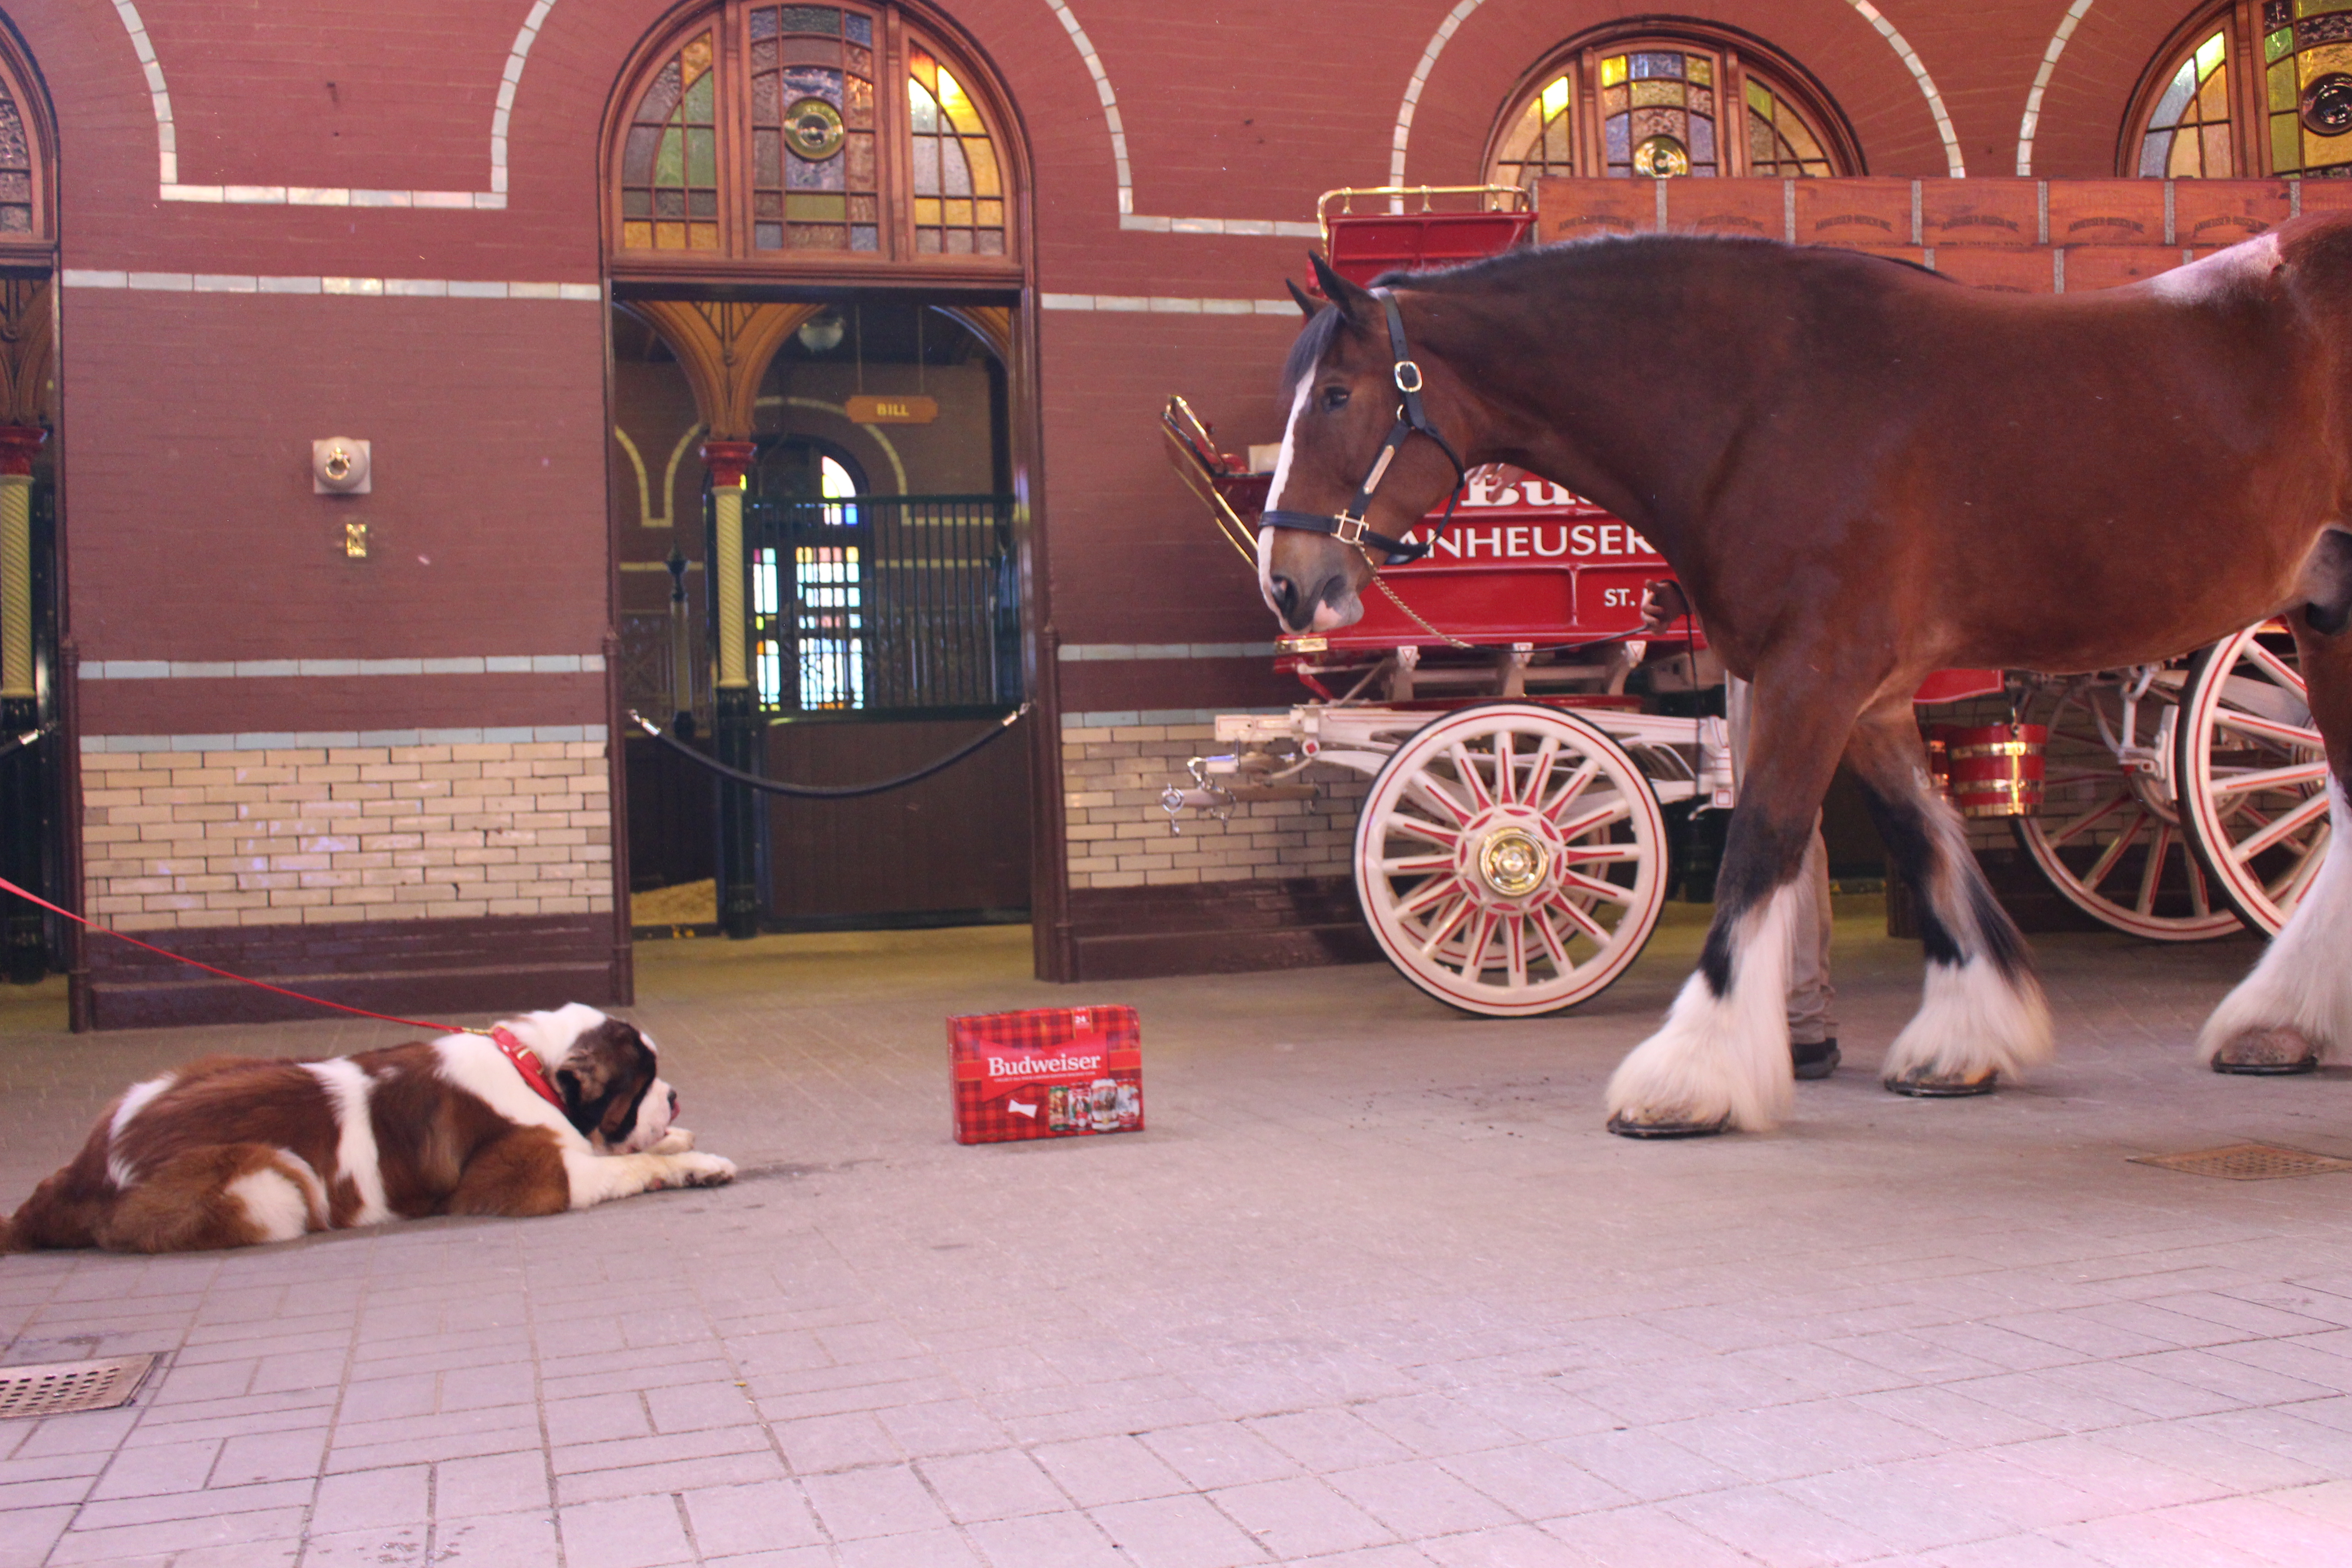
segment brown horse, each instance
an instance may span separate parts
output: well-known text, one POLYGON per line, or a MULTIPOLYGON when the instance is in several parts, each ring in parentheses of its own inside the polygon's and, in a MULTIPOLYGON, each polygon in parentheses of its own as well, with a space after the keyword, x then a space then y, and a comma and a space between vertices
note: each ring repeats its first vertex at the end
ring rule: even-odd
MULTIPOLYGON (((1282 623, 1298 633, 1351 624, 1375 563, 1358 540, 1386 546, 1449 492, 1460 464, 1510 463, 1594 500, 1638 529, 1672 563, 1729 669, 1756 683, 1752 741, 1702 960, 1661 1027, 1620 1065, 1608 1092, 1612 1129, 1648 1135, 1769 1126, 1791 1098, 1783 1005, 1792 889, 1817 812, 1842 752, 1860 780, 1899 872, 1920 894, 1927 975, 1923 1005, 1886 1057, 1888 1087, 1927 1095, 1979 1092, 2050 1054, 2049 1016, 2022 942, 1967 852, 1957 816, 1928 790, 1910 697, 1927 673, 1949 666, 2084 671, 2168 658, 2275 613, 2292 624, 2334 775, 2352 764, 2352 216, 2305 218, 2130 288, 2045 299, 1973 290, 1899 261, 1757 240, 1655 237, 1561 244, 1360 289, 1316 263, 1326 298, 1294 347, 1285 380, 1289 420, 1259 542, 1262 591, 1282 623)), ((2256 970, 2207 1023, 2205 1054, 2352 1046, 2352 850, 2336 854, 2256 970)), ((2339 836, 2352 828, 2340 784, 2331 807, 2339 836)))

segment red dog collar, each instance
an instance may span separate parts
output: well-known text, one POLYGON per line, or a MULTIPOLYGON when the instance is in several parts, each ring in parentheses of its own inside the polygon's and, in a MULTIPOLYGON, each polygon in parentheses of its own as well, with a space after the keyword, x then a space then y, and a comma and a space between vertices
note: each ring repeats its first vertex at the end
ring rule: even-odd
POLYGON ((539 1095, 561 1112, 566 1110, 562 1101, 550 1083, 543 1067, 537 1056, 505 1027, 498 1026, 489 1032, 491 1041, 510 1062, 528 1085, 539 1095))

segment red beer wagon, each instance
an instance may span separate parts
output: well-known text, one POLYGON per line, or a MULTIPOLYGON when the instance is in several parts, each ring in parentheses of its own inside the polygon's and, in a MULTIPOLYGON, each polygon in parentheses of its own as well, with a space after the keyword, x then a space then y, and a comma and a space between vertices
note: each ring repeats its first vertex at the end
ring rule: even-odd
MULTIPOLYGON (((1351 768, 1371 778, 1355 833, 1353 874, 1365 918, 1385 954, 1416 985, 1458 1008, 1492 1016, 1531 1016, 1574 1005, 1613 982, 1645 945, 1669 890, 1669 820, 1734 805, 1746 700, 1688 618, 1644 629, 1643 592, 1673 572, 1638 531, 1589 501, 1547 481, 1504 468, 1472 474, 1443 532, 1409 531, 1430 553, 1383 572, 1363 594, 1360 621, 1327 634, 1278 638, 1276 662, 1314 695, 1286 713, 1220 716, 1225 754, 1193 759, 1192 784, 1165 792, 1165 809, 1226 814, 1237 802, 1313 794, 1300 777, 1316 762, 1351 768)), ((1999 696, 2007 705, 1971 726, 1931 726, 1931 750, 1969 816, 2008 817, 2021 845, 2071 902, 2113 927, 2156 940, 2200 940, 2254 923, 2274 931, 2325 856, 2325 766, 2286 639, 2276 626, 2252 628, 2189 663, 2059 677, 2001 671, 1942 671, 1917 694, 1922 705, 1999 696)), ((1525 192, 1505 186, 1332 191, 1319 204, 1328 261, 1351 280, 1475 258, 1528 240, 1538 219, 1525 192)), ((1229 454, 1181 396, 1161 416, 1170 458, 1255 575, 1256 517, 1270 484, 1271 449, 1229 454)), ((1669 226, 1666 195, 1647 181, 1570 181, 1586 216, 1654 205, 1658 227, 1669 226)), ((1759 211, 1796 210, 1783 181, 1705 181, 1716 205, 1750 184, 1759 211)), ((2120 282, 2171 264, 2160 254, 2105 268, 2120 282)), ((2032 274, 2004 252, 1992 272, 2032 274)))

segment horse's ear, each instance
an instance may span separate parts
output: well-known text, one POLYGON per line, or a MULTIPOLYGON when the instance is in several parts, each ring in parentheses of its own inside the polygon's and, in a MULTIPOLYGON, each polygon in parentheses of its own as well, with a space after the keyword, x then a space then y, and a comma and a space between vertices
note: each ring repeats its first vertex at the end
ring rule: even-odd
POLYGON ((1339 275, 1319 254, 1309 253, 1319 287, 1326 298, 1351 321, 1362 320, 1363 309, 1370 298, 1368 291, 1339 275))
POLYGON ((1320 309, 1318 302, 1299 287, 1296 281, 1286 278, 1286 285, 1292 298, 1307 319, 1311 321, 1320 309))

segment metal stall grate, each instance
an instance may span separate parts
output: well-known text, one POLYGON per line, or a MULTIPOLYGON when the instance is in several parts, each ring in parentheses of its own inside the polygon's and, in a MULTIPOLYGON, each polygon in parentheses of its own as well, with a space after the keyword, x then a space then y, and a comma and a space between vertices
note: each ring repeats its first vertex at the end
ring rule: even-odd
POLYGON ((109 1409, 126 1404, 133 1396, 157 1359, 152 1353, 79 1362, 0 1367, 0 1419, 34 1417, 109 1409))
POLYGON ((2352 1161, 2260 1143, 2245 1143, 2183 1153, 2132 1157, 2130 1162, 2200 1175, 2233 1180, 2263 1180, 2352 1171, 2352 1161))

